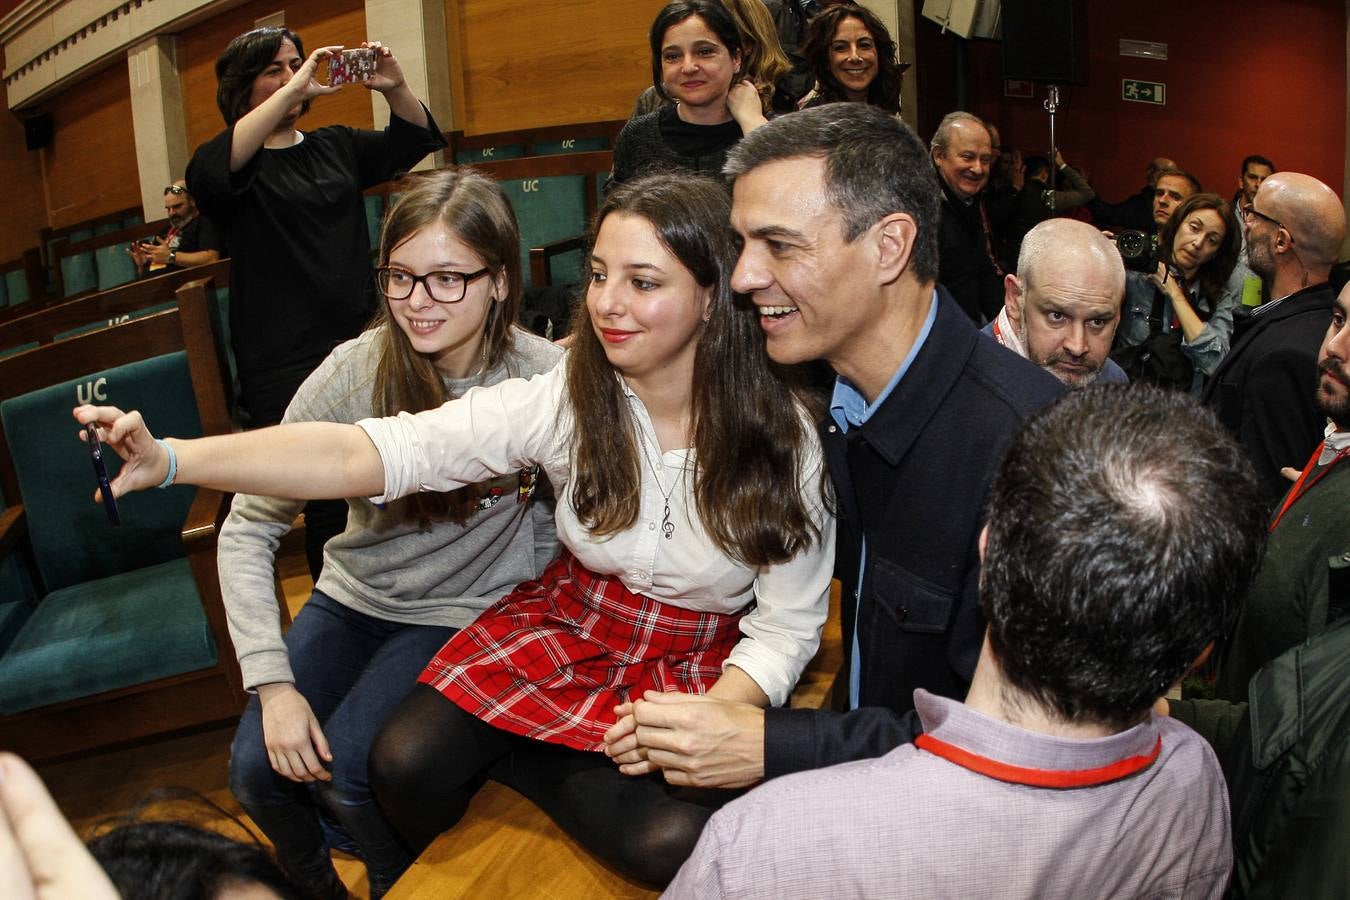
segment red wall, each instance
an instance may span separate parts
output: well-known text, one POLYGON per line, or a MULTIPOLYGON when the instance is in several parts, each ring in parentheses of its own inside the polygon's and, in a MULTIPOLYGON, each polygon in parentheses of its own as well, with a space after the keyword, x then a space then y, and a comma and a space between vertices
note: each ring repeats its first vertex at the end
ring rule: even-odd
MULTIPOLYGON (((1167 155, 1225 198, 1235 193, 1241 158, 1259 152, 1286 170, 1301 171, 1322 179, 1340 194, 1345 160, 1346 60, 1346 0, 1285 0, 1279 3, 1165 3, 1160 0, 1137 0, 1131 3, 1087 3, 1087 86, 1063 88, 1056 124, 1059 145, 1068 161, 1087 170, 1100 194, 1113 202, 1139 189, 1149 158, 1167 155), (1165 82, 1167 105, 1155 106, 1121 100, 1121 78, 1165 82), (1159 61, 1119 56, 1118 40, 1124 38, 1167 43, 1170 59, 1159 61)), ((968 43, 970 110, 1000 126, 1004 144, 1043 154, 1049 142, 1043 87, 1034 100, 1003 97, 1001 42, 975 41, 968 43)), ((953 38, 923 19, 917 37, 921 126, 926 140, 942 115, 955 107, 953 38)))

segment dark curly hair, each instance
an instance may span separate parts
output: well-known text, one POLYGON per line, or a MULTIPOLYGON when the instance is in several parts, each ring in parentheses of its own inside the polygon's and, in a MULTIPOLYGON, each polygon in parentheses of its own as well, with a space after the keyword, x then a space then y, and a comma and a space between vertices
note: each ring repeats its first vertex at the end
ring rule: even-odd
POLYGON ((899 112, 903 69, 898 62, 896 45, 882 21, 868 9, 853 3, 841 3, 828 8, 811 19, 801 51, 814 73, 820 102, 839 102, 849 100, 844 87, 833 74, 830 64, 830 47, 837 29, 846 18, 857 19, 873 37, 878 60, 878 73, 869 86, 866 102, 894 114, 899 112))

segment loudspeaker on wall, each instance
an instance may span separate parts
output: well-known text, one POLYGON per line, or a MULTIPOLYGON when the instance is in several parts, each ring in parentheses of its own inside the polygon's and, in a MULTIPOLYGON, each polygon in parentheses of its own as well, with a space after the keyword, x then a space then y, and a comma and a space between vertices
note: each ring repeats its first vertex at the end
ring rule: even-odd
POLYGON ((1086 3, 1081 0, 1002 0, 1002 15, 1004 58, 1004 77, 1051 84, 1087 85, 1086 58, 1086 3))
POLYGON ((46 148, 50 146, 53 134, 53 120, 50 114, 45 113, 34 116, 24 117, 22 121, 24 126, 26 147, 29 151, 46 148))

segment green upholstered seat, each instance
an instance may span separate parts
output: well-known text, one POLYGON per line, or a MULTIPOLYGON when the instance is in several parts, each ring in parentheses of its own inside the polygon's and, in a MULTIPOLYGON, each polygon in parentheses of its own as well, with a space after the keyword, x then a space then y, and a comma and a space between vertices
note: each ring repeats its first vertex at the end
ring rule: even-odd
POLYGON ((384 195, 367 195, 363 198, 371 248, 374 252, 378 250, 382 225, 386 208, 384 195))
POLYGON ((137 276, 135 264, 127 250, 127 244, 119 243, 98 248, 94 252, 98 290, 103 291, 134 281, 137 276))
POLYGON ((456 152, 456 164, 469 164, 504 159, 519 158, 525 156, 525 147, 522 143, 482 148, 460 150, 456 152))
POLYGON ((164 303, 158 304, 120 316, 116 319, 100 320, 60 332, 54 335, 54 340, 61 340, 87 333, 166 310, 174 308, 177 304, 171 301, 164 303))
MULTIPOLYGON (((32 604, 23 600, 14 600, 0 603, 0 654, 4 653, 32 614, 33 608, 32 604)), ((3 586, 18 569, 17 560, 10 559, 0 566, 0 590, 6 590, 3 586)))
MULTIPOLYGON (((119 499, 122 525, 115 529, 92 499, 96 484, 87 449, 78 442, 70 408, 90 399, 141 411, 160 433, 197 437, 201 429, 184 351, 179 351, 77 377, 0 403, 0 415, 23 497, 33 557, 46 592, 0 659, 0 715, 15 712, 215 665, 215 648, 182 544, 181 527, 196 490, 186 486, 139 493, 119 499)), ((111 452, 104 454, 110 477, 115 477, 121 461, 111 452)))
POLYGON ((60 264, 63 289, 63 296, 68 297, 97 289, 98 281, 94 254, 91 250, 86 252, 60 258, 60 264))
POLYGON ((35 348, 40 345, 35 341, 30 342, 26 342, 16 346, 2 350, 0 350, 0 358, 5 358, 35 348))
POLYGON ((609 149, 609 139, 602 137, 591 137, 587 138, 575 138, 536 142, 533 146, 536 155, 553 155, 593 151, 609 149))
POLYGON ((3 279, 5 303, 0 305, 17 306, 27 302, 32 299, 29 288, 26 272, 22 269, 15 269, 5 273, 3 279))
MULTIPOLYGON (((70 410, 80 402, 90 400, 142 411, 158 433, 189 437, 202 434, 184 352, 180 351, 83 376, 5 401, 0 407, 0 417, 11 450, 39 575, 48 592, 182 556, 180 528, 195 493, 190 486, 138 493, 121 499, 122 527, 112 529, 102 508, 91 502, 96 485, 87 450, 78 441, 70 410)), ((104 455, 110 478, 115 476, 121 461, 112 452, 104 455)))
MULTIPOLYGON (((545 177, 534 179, 509 179, 500 184, 516 212, 521 238, 521 265, 527 286, 534 286, 530 277, 529 249, 585 233, 586 229, 584 196, 585 179, 578 175, 545 177)), ((576 251, 554 257, 552 271, 555 284, 571 284, 580 280, 582 252, 576 251)))
POLYGON ((0 659, 0 714, 8 714, 213 666, 216 661, 216 650, 186 558, 174 560, 49 592, 28 618, 0 659))

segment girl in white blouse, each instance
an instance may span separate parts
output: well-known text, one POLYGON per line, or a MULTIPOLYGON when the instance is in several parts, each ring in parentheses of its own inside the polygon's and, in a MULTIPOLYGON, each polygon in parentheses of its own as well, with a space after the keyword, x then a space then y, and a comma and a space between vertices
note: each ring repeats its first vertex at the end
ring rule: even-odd
POLYGON ((565 552, 534 582, 524 583, 446 644, 378 735, 371 756, 371 781, 381 807, 414 855, 459 819, 482 778, 489 774, 522 790, 593 851, 630 876, 659 885, 674 875, 721 796, 692 799, 654 775, 627 777, 600 751, 617 706, 649 689, 699 692, 766 705, 783 703, 815 650, 826 613, 834 537, 818 445, 804 405, 765 354, 755 307, 729 289, 735 260, 726 190, 710 180, 686 175, 643 178, 615 190, 598 213, 585 301, 565 363, 546 374, 475 390, 435 410, 344 426, 313 422, 196 441, 155 442, 137 413, 85 406, 75 412, 128 460, 113 487, 119 493, 171 481, 295 497, 371 495, 379 502, 423 490, 440 491, 536 463, 557 491, 557 530, 565 552))

